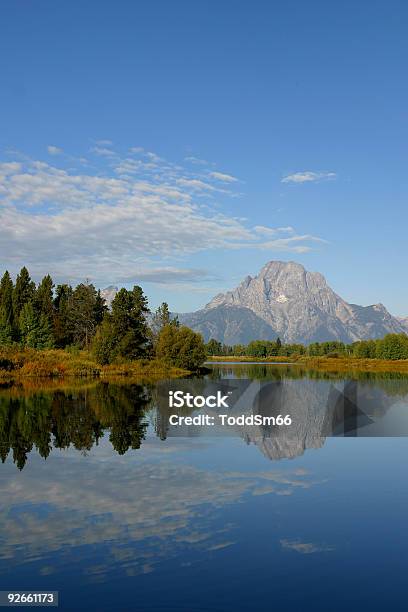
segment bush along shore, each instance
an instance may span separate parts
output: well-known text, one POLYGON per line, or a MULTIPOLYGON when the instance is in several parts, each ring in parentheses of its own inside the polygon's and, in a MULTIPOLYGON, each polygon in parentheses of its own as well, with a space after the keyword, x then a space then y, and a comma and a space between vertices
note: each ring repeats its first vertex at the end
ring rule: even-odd
POLYGON ((253 341, 246 345, 226 345, 212 339, 206 344, 206 351, 210 359, 239 360, 246 361, 251 360, 278 361, 286 361, 319 362, 327 358, 356 362, 357 360, 398 361, 408 360, 408 336, 404 334, 388 334, 382 338, 374 340, 363 340, 348 344, 338 341, 316 342, 308 345, 298 344, 283 344, 278 337, 276 341, 265 341, 259 340, 253 341))
POLYGON ((29 377, 41 378, 45 377, 50 378, 66 377, 110 379, 116 377, 159 379, 165 377, 179 377, 189 374, 188 370, 171 366, 166 360, 154 359, 145 359, 126 361, 103 365, 97 362, 88 351, 68 351, 61 349, 54 349, 42 350, 26 348, 20 349, 10 347, 0 350, 0 382, 29 377))
POLYGON ((306 346, 301 344, 283 344, 278 337, 276 341, 253 341, 246 345, 237 345, 231 346, 223 344, 213 339, 208 342, 206 348, 209 361, 224 361, 230 363, 262 362, 278 364, 297 364, 309 369, 331 372, 361 371, 372 372, 395 372, 408 373, 408 336, 404 334, 388 334, 382 339, 358 341, 351 344, 334 341, 315 343, 306 346))
POLYGON ((184 375, 198 370, 207 357, 202 336, 179 324, 178 320, 170 315, 167 304, 163 303, 154 314, 150 312, 146 298, 141 287, 135 286, 130 290, 123 288, 115 295, 109 310, 100 292, 90 283, 80 283, 75 288, 67 284, 54 285, 52 278, 47 274, 37 286, 32 280, 27 269, 23 266, 14 283, 7 270, 0 281, 0 378, 73 376, 84 377, 130 376, 167 377, 184 375))

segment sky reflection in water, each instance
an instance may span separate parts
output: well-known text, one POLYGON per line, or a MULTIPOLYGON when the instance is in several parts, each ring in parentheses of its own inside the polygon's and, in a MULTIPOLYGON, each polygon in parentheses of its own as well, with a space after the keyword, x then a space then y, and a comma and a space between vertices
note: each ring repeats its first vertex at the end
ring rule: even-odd
MULTIPOLYGON (((407 438, 327 438, 314 445, 304 437, 302 454, 287 448, 291 459, 270 457, 283 446, 265 446, 237 433, 235 437, 169 437, 162 442, 157 435, 163 425, 152 410, 148 393, 134 387, 130 396, 139 398, 136 408, 124 388, 96 390, 35 394, 26 400, 23 410, 13 421, 4 406, 21 408, 16 397, 3 391, 1 431, 15 441, 30 434, 22 413, 31 417, 31 436, 36 444, 41 440, 44 455, 48 430, 51 443, 57 439, 61 448, 52 448, 45 461, 35 449, 27 453, 27 460, 21 472, 13 462, 12 451, 0 469, 0 583, 2 589, 59 589, 61 609, 133 610, 231 610, 258 609, 299 610, 382 609, 405 609, 408 489, 406 476, 407 438), (75 418, 58 420, 58 413, 75 405, 75 418), (32 415, 40 411, 43 419, 42 437, 32 415)), ((408 409, 408 383, 404 380, 370 381, 374 393, 389 396, 391 409, 408 409)), ((327 381, 298 378, 292 400, 299 392, 315 401, 327 381)))

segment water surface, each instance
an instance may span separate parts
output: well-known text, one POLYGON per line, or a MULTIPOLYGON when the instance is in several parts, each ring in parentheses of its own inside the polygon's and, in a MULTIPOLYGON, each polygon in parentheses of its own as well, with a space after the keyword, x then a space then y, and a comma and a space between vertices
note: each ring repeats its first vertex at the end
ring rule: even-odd
POLYGON ((294 416, 295 426, 290 435, 263 428, 233 428, 218 436, 206 431, 176 432, 169 424, 169 411, 161 405, 158 386, 97 383, 50 388, 37 384, 0 390, 0 559, 0 589, 60 591, 60 609, 73 610, 222 611, 270 609, 279 610, 406 610, 408 484, 407 479, 408 440, 400 435, 408 425, 408 378, 401 375, 361 375, 359 379, 302 371, 294 367, 230 364, 214 366, 206 381, 195 381, 197 385, 228 380, 267 380, 273 384, 274 401, 294 416), (369 419, 356 434, 322 437, 322 424, 333 399, 345 392, 357 397, 369 419))

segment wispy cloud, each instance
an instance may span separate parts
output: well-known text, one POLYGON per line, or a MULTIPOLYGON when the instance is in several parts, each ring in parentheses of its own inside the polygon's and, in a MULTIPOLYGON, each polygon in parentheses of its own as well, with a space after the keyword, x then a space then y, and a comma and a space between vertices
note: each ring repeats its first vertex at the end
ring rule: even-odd
POLYGON ((335 172, 322 172, 305 171, 301 172, 298 172, 284 176, 281 180, 282 183, 295 183, 297 184, 309 182, 317 182, 327 180, 334 180, 337 176, 335 172))
MULTIPOLYGON (((171 267, 161 267, 163 268, 147 269, 138 269, 137 274, 137 279, 141 282, 150 282, 165 285, 171 284, 191 282, 192 283, 201 282, 204 280, 211 280, 211 278, 206 270, 200 269, 195 269, 171 267)), ((128 280, 130 282, 134 281, 135 275, 133 271, 128 280)), ((125 278, 122 282, 126 282, 125 278)))
POLYGON ((193 283, 200 278, 207 278, 204 270, 191 269, 183 263, 191 254, 213 250, 256 249, 303 254, 322 240, 309 234, 299 234, 291 227, 251 226, 248 220, 221 213, 223 199, 238 195, 233 184, 220 186, 219 181, 207 173, 182 167, 140 147, 134 147, 132 157, 122 156, 112 148, 97 147, 97 166, 83 165, 79 171, 62 165, 72 163, 66 155, 58 157, 59 166, 22 155, 0 164, 0 242, 3 254, 3 262, 13 273, 23 264, 28 264, 33 275, 37 277, 49 271, 57 279, 69 279, 73 282, 88 277, 98 284, 139 280, 172 284, 193 283))
POLYGON ((233 176, 228 174, 215 171, 214 171, 210 173, 210 176, 215 179, 223 182, 230 183, 238 182, 237 178, 233 176))
POLYGON ((99 146, 103 147, 108 146, 108 147, 113 146, 113 142, 111 140, 107 139, 96 140, 95 143, 98 147, 99 146))
POLYGON ((48 145, 47 148, 48 153, 51 155, 58 155, 64 152, 63 151, 61 148, 60 148, 56 146, 52 145, 48 145))
POLYGON ((189 162, 196 165, 208 166, 213 165, 212 163, 204 159, 199 158, 194 156, 188 156, 184 158, 184 161, 189 162))
POLYGON ((97 145, 98 146, 91 147, 90 152, 96 155, 101 156, 107 157, 111 157, 115 156, 115 155, 114 151, 106 147, 104 147, 97 145))

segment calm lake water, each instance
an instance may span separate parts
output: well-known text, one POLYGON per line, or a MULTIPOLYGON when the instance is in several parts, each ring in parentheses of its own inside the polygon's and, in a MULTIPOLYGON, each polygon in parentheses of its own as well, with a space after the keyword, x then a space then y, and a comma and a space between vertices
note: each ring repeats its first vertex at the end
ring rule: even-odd
MULTIPOLYGON (((217 365, 205 380, 192 381, 199 389, 206 385, 242 384, 241 390, 260 398, 259 383, 268 383, 262 402, 255 403, 259 413, 281 412, 292 415, 291 431, 276 427, 178 428, 169 425, 170 410, 162 400, 161 385, 86 384, 51 388, 32 382, 0 390, 0 586, 0 590, 59 590, 60 610, 212 611, 269 610, 284 611, 407 610, 408 531, 407 526, 408 496, 408 377, 397 375, 326 376, 282 366, 217 365), (350 427, 349 410, 356 403, 359 414, 353 414, 350 427)), ((242 414, 242 404, 237 404, 231 411, 242 414)))

